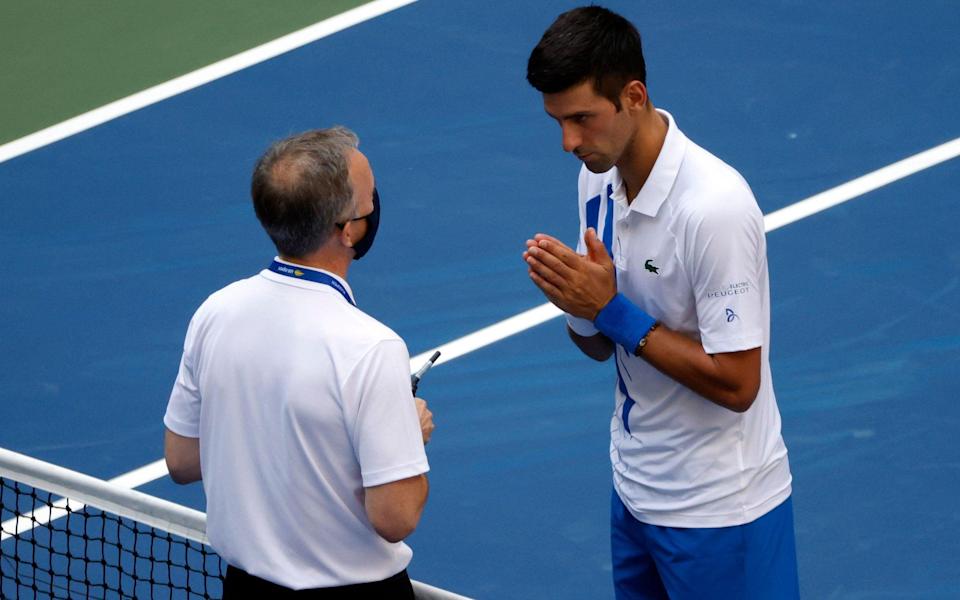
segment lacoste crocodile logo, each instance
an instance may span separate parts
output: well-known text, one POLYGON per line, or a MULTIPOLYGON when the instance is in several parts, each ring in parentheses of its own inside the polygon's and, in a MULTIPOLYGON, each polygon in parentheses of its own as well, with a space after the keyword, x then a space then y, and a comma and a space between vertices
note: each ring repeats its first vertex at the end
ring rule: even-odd
POLYGON ((644 265, 645 269, 650 272, 659 275, 659 267, 652 264, 652 259, 647 259, 644 265))

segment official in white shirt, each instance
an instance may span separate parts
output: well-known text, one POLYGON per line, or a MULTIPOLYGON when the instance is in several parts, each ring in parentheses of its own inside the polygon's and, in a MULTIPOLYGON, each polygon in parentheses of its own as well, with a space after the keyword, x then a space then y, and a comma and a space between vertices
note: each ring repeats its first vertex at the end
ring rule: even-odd
POLYGON ((347 280, 348 268, 371 248, 379 223, 379 199, 371 168, 352 131, 338 127, 304 133, 275 143, 260 159, 253 174, 252 193, 256 215, 280 253, 264 271, 214 292, 198 309, 188 327, 181 364, 165 415, 165 455, 172 478, 181 484, 202 479, 207 499, 207 533, 212 546, 229 565, 224 597, 285 597, 298 589, 297 598, 414 598, 406 569, 413 551, 401 541, 415 529, 426 501, 428 462, 423 448, 435 427, 425 402, 411 395, 408 348, 394 332, 359 309, 347 280))

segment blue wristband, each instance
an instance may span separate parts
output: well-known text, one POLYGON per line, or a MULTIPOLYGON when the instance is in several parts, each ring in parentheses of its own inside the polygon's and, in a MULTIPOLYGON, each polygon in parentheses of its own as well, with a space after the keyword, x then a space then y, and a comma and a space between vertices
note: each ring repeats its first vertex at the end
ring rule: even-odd
POLYGON ((633 355, 640 341, 650 330, 657 321, 620 293, 617 293, 611 301, 597 314, 594 323, 597 329, 609 338, 623 347, 629 353, 633 355))

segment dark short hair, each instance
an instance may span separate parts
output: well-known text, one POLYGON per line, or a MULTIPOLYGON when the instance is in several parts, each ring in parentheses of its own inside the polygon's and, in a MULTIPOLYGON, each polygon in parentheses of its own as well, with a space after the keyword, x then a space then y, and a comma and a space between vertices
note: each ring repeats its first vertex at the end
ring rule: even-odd
POLYGON ((527 81, 541 93, 558 93, 592 78, 597 93, 610 100, 620 110, 619 94, 629 81, 638 80, 646 86, 646 71, 639 32, 627 19, 603 7, 588 6, 574 9, 560 15, 546 31, 529 57, 527 69, 527 81))
POLYGON ((328 129, 308 131, 273 143, 258 161, 253 171, 251 193, 256 216, 281 255, 295 258, 304 256, 320 248, 330 236, 336 223, 348 218, 354 209, 353 190, 349 178, 348 162, 350 150, 358 147, 358 138, 352 131, 340 126, 328 129))

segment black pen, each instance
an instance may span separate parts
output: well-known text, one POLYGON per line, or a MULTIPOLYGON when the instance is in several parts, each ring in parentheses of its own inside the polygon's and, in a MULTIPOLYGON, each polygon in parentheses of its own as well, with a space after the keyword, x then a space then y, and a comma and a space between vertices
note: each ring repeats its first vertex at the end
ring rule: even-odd
POLYGON ((415 373, 411 377, 411 383, 413 395, 416 395, 419 382, 423 376, 433 365, 440 355, 441 353, 439 350, 434 352, 434 353, 422 367, 415 373))

